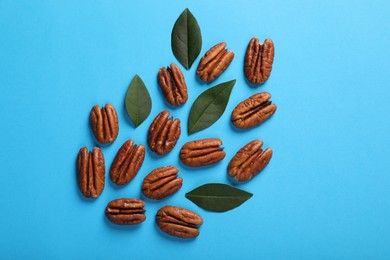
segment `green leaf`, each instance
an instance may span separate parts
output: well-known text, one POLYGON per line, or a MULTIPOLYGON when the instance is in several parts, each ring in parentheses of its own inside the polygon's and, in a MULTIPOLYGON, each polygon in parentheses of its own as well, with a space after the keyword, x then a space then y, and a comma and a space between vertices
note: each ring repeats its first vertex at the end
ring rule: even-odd
POLYGON ((209 211, 220 212, 224 212, 235 208, 239 206, 247 200, 253 196, 253 194, 247 192, 229 185, 218 183, 210 183, 201 186, 185 194, 186 198, 190 200, 197 205, 202 208, 209 211))
POLYGON ((140 77, 136 74, 132 80, 128 88, 125 99, 125 107, 128 114, 135 126, 138 127, 149 115, 151 111, 152 105, 151 98, 147 89, 144 83, 140 77))
POLYGON ((226 108, 231 92, 236 80, 230 80, 232 81, 225 82, 212 87, 200 94, 193 104, 190 112, 188 126, 188 133, 191 134, 193 133, 209 127, 210 126, 221 117, 226 108))
POLYGON ((174 55, 185 68, 189 69, 199 54, 201 50, 202 42, 202 38, 200 29, 197 21, 187 7, 181 14, 176 21, 172 30, 171 37, 171 47, 174 55))

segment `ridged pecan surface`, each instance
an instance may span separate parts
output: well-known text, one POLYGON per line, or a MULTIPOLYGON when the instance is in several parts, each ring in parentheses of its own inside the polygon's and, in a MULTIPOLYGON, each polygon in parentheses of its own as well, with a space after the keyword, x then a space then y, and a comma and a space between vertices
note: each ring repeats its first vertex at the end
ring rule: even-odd
POLYGON ((118 135, 119 130, 118 119, 116 111, 113 105, 107 103, 106 106, 101 108, 97 104, 92 109, 90 115, 90 123, 94 134, 98 142, 103 144, 110 143, 114 142, 118 135))
POLYGON ((174 206, 165 206, 160 209, 157 213, 156 218, 156 222, 160 229, 165 232, 173 236, 181 238, 196 238, 199 234, 198 226, 203 224, 202 218, 197 214, 187 209, 174 206))
POLYGON ((80 190, 85 197, 92 198, 97 198, 102 192, 104 188, 105 182, 105 165, 103 153, 100 149, 96 147, 89 153, 87 148, 84 147, 80 149, 77 159, 77 164, 78 182, 80 190))
POLYGON ((113 223, 120 225, 133 225, 138 224, 146 220, 145 212, 144 208, 145 204, 142 200, 130 198, 122 198, 120 199, 113 200, 107 205, 105 213, 106 217, 113 223))
POLYGON ((269 77, 271 73, 274 57, 274 45, 272 39, 266 39, 263 44, 260 43, 258 38, 253 37, 250 41, 248 45, 246 53, 244 66, 245 74, 248 80, 252 83, 257 85, 265 82, 269 77))
POLYGON ((196 72, 200 79, 206 82, 210 82, 214 80, 222 74, 230 64, 234 57, 234 52, 226 50, 226 43, 222 42, 214 46, 209 50, 206 53, 201 59, 198 67, 196 72))
POLYGON ((188 142, 181 148, 180 155, 180 159, 185 165, 195 167, 204 166, 216 163, 222 160, 226 155, 221 146, 223 142, 218 138, 207 138, 209 139, 204 139, 188 142))
POLYGON ((167 102, 173 106, 178 106, 183 104, 187 101, 188 97, 187 88, 184 77, 179 67, 172 63, 170 67, 164 68, 164 67, 159 70, 158 77, 158 81, 167 102))
POLYGON ((178 119, 173 120, 173 117, 169 118, 170 112, 165 110, 159 113, 152 123, 149 129, 148 136, 148 145, 152 151, 159 155, 164 155, 172 150, 176 144, 180 136, 181 132, 180 124, 180 120, 178 119))
POLYGON ((155 169, 147 175, 144 179, 142 186, 142 191, 145 196, 151 199, 160 200, 177 192, 182 186, 183 179, 178 177, 178 168, 171 166, 164 167, 160 167, 155 169))
POLYGON ((122 146, 119 150, 111 166, 110 171, 110 177, 113 182, 119 185, 123 185, 131 181, 135 177, 143 163, 145 155, 145 149, 143 145, 136 146, 133 140, 127 140, 122 146))
POLYGON ((249 143, 240 149, 236 154, 231 160, 228 166, 229 175, 238 181, 241 182, 250 180, 259 173, 266 167, 270 160, 272 156, 272 151, 269 147, 265 150, 260 149, 264 143, 260 140, 254 140, 249 143))
POLYGON ((254 95, 243 101, 236 106, 232 113, 232 120, 234 125, 239 128, 250 128, 261 124, 269 118, 276 112, 277 106, 270 101, 271 96, 272 95, 266 92, 262 92, 254 95))

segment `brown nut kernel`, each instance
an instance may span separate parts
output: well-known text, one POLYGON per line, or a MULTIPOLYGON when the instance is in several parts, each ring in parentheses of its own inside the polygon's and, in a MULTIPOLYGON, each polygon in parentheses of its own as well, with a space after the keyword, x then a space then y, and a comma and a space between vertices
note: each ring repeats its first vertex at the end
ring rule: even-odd
POLYGON ((218 138, 207 138, 209 139, 204 139, 188 142, 182 146, 180 153, 180 159, 185 165, 195 167, 204 166, 216 163, 220 161, 224 158, 226 154, 221 146, 223 142, 218 138))
POLYGON ((146 219, 144 207, 145 205, 144 201, 138 199, 128 198, 123 198, 119 199, 113 200, 107 204, 105 212, 106 217, 113 223, 120 225, 133 225, 138 224, 142 222, 146 219))
POLYGON ((264 44, 260 44, 259 39, 254 37, 250 41, 248 45, 246 53, 244 66, 245 72, 246 77, 251 83, 256 84, 264 83, 268 79, 270 75, 272 70, 272 66, 274 58, 274 45, 272 39, 265 39, 264 44))
POLYGON ((227 51, 225 41, 214 46, 208 51, 206 53, 201 59, 198 67, 196 72, 200 79, 206 82, 210 82, 214 80, 223 73, 230 64, 234 57, 233 51, 227 51))
POLYGON ((183 178, 177 178, 178 168, 171 166, 167 166, 165 167, 161 167, 154 170, 147 175, 144 179, 142 186, 142 191, 145 196, 151 199, 156 200, 160 200, 177 192, 182 186, 183 178))
POLYGON ((157 213, 156 218, 156 222, 160 229, 165 232, 173 236, 181 238, 196 238, 200 233, 197 226, 204 224, 202 218, 197 214, 187 209, 174 206, 163 206, 157 213))
POLYGON ((88 148, 84 147, 80 149, 77 159, 77 163, 78 183, 80 190, 86 198, 97 198, 102 192, 104 188, 105 182, 105 166, 104 157, 102 152, 98 147, 93 148, 92 152, 88 153, 88 148))
POLYGON ((240 149, 236 154, 231 160, 228 166, 229 175, 238 181, 241 182, 250 180, 259 173, 266 167, 270 160, 272 156, 272 150, 269 148, 263 151, 261 148, 264 143, 260 140, 254 140, 249 143, 240 149))
POLYGON ((168 118, 170 114, 166 109, 157 115, 157 116, 152 123, 149 129, 148 136, 148 144, 151 150, 159 155, 164 155, 172 150, 176 144, 181 134, 180 121, 179 119, 168 118))
POLYGON ((270 101, 271 96, 272 95, 266 92, 262 92, 256 94, 241 102, 236 106, 232 113, 232 120, 234 125, 239 128, 250 128, 261 124, 269 118, 276 112, 277 106, 270 101))
POLYGON ((103 144, 106 143, 110 143, 114 142, 118 135, 119 128, 118 123, 118 119, 116 111, 114 107, 110 104, 106 104, 106 106, 101 108, 96 104, 92 109, 90 115, 90 123, 94 134, 98 142, 103 144))
POLYGON ((172 63, 170 67, 164 68, 164 67, 159 70, 158 77, 158 81, 167 102, 173 106, 178 106, 185 103, 188 98, 187 88, 184 77, 181 71, 178 66, 172 63))
POLYGON ((138 145, 134 144, 133 140, 128 140, 122 145, 117 154, 111 166, 110 171, 110 177, 112 181, 118 185, 123 185, 129 182, 135 177, 143 163, 145 155, 145 149, 143 145, 138 145))

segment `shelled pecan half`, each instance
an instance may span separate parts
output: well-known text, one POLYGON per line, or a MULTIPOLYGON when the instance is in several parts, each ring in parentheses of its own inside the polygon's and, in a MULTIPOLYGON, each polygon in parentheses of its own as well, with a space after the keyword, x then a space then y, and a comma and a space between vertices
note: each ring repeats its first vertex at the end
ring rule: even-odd
POLYGON ((183 104, 187 101, 188 97, 187 88, 184 77, 179 67, 172 63, 170 67, 164 68, 164 67, 159 70, 158 77, 158 81, 167 102, 173 106, 178 106, 183 104))
POLYGON ((152 151, 159 155, 164 155, 172 150, 176 144, 180 136, 181 132, 180 124, 180 120, 178 119, 173 120, 173 117, 169 118, 170 112, 165 110, 159 113, 152 123, 149 129, 148 136, 148 145, 152 151))
POLYGON ((173 236, 181 238, 196 238, 199 234, 198 226, 203 224, 203 219, 197 214, 187 209, 174 206, 163 206, 157 213, 156 218, 156 222, 160 229, 165 232, 173 236))
POLYGON ((180 153, 180 159, 185 165, 195 167, 204 166, 216 163, 220 161, 224 158, 226 154, 221 146, 223 142, 218 138, 207 138, 209 139, 204 139, 188 142, 182 146, 180 153))
POLYGON ((241 102, 236 106, 232 113, 232 120, 234 125, 239 128, 250 128, 261 124, 269 118, 276 112, 277 106, 270 101, 271 96, 272 95, 266 92, 262 92, 256 94, 241 102))
POLYGON ((183 179, 178 177, 178 173, 179 169, 173 166, 167 166, 165 167, 160 167, 155 169, 147 175, 144 179, 142 186, 142 191, 145 196, 151 199, 160 200, 177 192, 182 186, 183 179))
POLYGON ((241 182, 250 180, 259 173, 266 167, 270 160, 272 156, 272 149, 268 148, 266 150, 262 150, 263 141, 259 140, 254 140, 249 143, 240 149, 236 154, 231 160, 228 166, 229 175, 238 181, 241 182))
POLYGON ((271 73, 274 57, 274 45, 272 39, 266 39, 263 44, 260 43, 258 38, 253 37, 250 41, 248 45, 246 53, 244 66, 245 74, 248 80, 252 83, 257 85, 263 83, 269 79, 271 73))
POLYGON ((128 140, 122 145, 117 154, 111 166, 110 171, 110 177, 112 181, 118 185, 123 185, 129 182, 135 177, 143 163, 145 155, 145 149, 142 144, 138 146, 135 144, 133 140, 128 140))
POLYGON ((90 122, 94 135, 99 143, 105 144, 106 143, 110 143, 114 142, 118 135, 119 130, 118 119, 116 111, 113 105, 107 103, 106 106, 101 108, 97 104, 92 109, 90 115, 90 122))
POLYGON ((145 205, 144 201, 138 199, 128 198, 122 198, 120 199, 116 199, 109 202, 106 208, 105 213, 106 217, 113 223, 120 225, 133 225, 138 224, 142 222, 146 219, 144 207, 145 205))
POLYGON ((88 148, 84 147, 79 151, 77 159, 77 163, 78 183, 80 190, 85 197, 90 198, 95 198, 99 197, 102 192, 104 188, 105 182, 105 166, 104 157, 102 151, 97 147, 93 148, 92 152, 88 152, 88 148))
POLYGON ((200 79, 206 82, 210 82, 214 80, 222 74, 230 64, 234 57, 234 52, 226 49, 226 42, 221 42, 210 49, 206 53, 201 59, 196 72, 200 79))

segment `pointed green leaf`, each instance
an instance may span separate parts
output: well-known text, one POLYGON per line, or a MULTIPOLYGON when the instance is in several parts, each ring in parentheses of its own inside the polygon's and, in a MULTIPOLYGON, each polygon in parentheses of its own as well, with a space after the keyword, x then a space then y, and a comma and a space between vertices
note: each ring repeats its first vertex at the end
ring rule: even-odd
POLYGON ((171 47, 174 55, 185 68, 189 69, 199 54, 201 50, 202 42, 202 38, 200 29, 197 21, 187 7, 178 18, 175 23, 171 35, 171 47))
POLYGON ((193 104, 190 112, 188 124, 188 133, 191 134, 193 133, 209 127, 210 126, 221 117, 226 108, 231 92, 236 80, 230 80, 232 81, 225 82, 212 87, 200 94, 193 104))
POLYGON ((151 111, 152 105, 151 98, 147 89, 144 83, 141 78, 137 75, 135 75, 130 84, 127 91, 125 99, 125 107, 128 114, 131 119, 137 128, 149 115, 151 111))
POLYGON ((186 198, 190 200, 197 205, 202 208, 209 211, 220 212, 224 212, 235 208, 239 206, 247 200, 253 196, 253 194, 247 192, 229 185, 218 183, 210 183, 201 186, 185 194, 186 198))

